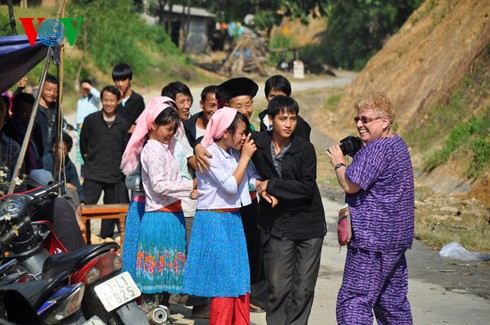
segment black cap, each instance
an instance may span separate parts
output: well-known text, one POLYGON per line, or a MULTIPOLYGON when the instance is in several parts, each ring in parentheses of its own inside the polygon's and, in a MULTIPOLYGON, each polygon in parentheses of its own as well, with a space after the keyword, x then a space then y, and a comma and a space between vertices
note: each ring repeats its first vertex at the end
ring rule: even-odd
POLYGON ((230 79, 224 82, 217 87, 216 95, 216 99, 220 102, 229 102, 233 98, 238 96, 247 95, 251 96, 253 98, 256 94, 259 88, 257 84, 252 80, 245 77, 236 78, 230 79))

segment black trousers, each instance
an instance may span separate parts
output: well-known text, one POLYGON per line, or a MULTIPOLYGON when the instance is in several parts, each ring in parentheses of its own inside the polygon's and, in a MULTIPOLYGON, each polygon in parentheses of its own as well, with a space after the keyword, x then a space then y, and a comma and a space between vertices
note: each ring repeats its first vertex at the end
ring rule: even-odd
POLYGON ((68 251, 75 251, 86 246, 83 237, 83 236, 79 227, 74 209, 66 199, 62 197, 56 197, 45 204, 31 216, 31 220, 36 221, 43 220, 47 220, 51 222, 53 227, 53 230, 55 234, 68 251))
POLYGON ((253 199, 251 204, 240 208, 240 212, 246 240, 250 271, 251 290, 250 295, 250 302, 266 310, 268 287, 265 277, 263 262, 262 246, 261 231, 258 226, 259 207, 257 199, 253 199))
POLYGON ((307 324, 313 302, 314 292, 320 266, 320 261, 323 238, 318 238, 303 240, 290 240, 284 237, 280 238, 269 236, 264 244, 264 258, 265 272, 269 285, 269 293, 266 320, 268 324, 280 325, 285 324, 307 324))
MULTIPOLYGON (((87 204, 97 204, 103 191, 104 193, 103 202, 104 204, 125 203, 129 203, 129 194, 123 181, 116 183, 106 183, 84 178, 83 188, 85 193, 87 204)), ((118 223, 118 219, 103 219, 101 223, 100 237, 105 238, 114 236, 114 226, 118 223)))

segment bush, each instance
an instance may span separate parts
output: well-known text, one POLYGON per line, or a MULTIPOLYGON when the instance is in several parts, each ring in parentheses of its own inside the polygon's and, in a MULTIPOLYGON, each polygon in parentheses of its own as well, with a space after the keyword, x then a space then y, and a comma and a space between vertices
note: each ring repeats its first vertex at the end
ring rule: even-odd
POLYGON ((178 76, 179 66, 185 66, 189 69, 190 60, 174 45, 161 26, 148 26, 136 12, 131 0, 101 0, 97 1, 81 0, 69 3, 68 12, 70 17, 81 17, 86 18, 81 26, 77 39, 76 46, 82 50, 86 51, 97 67, 105 73, 110 73, 114 65, 123 62, 127 63, 132 66, 136 76, 143 84, 153 84, 152 76, 154 76, 154 70, 158 71, 159 78, 165 77, 170 78, 178 76))

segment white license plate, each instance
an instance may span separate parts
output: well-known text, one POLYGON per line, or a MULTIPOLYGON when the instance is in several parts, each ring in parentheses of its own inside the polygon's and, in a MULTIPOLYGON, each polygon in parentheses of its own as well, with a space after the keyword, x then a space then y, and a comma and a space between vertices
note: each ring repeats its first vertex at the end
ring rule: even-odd
POLYGON ((128 272, 124 272, 94 287, 94 289, 105 308, 109 312, 140 296, 141 292, 128 272))

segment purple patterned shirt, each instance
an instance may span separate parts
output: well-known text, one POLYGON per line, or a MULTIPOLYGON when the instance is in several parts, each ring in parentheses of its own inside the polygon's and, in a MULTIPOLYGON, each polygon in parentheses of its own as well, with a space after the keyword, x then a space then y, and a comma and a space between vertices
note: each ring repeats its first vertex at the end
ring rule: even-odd
POLYGON ((401 137, 395 135, 391 138, 387 137, 372 141, 362 148, 355 156, 352 163, 346 168, 346 177, 352 182, 360 186, 361 190, 353 194, 346 194, 346 202, 350 205, 353 230, 353 238, 351 242, 351 247, 361 248, 373 251, 386 251, 403 250, 411 247, 414 234, 414 181, 411 161, 407 146, 401 137))

